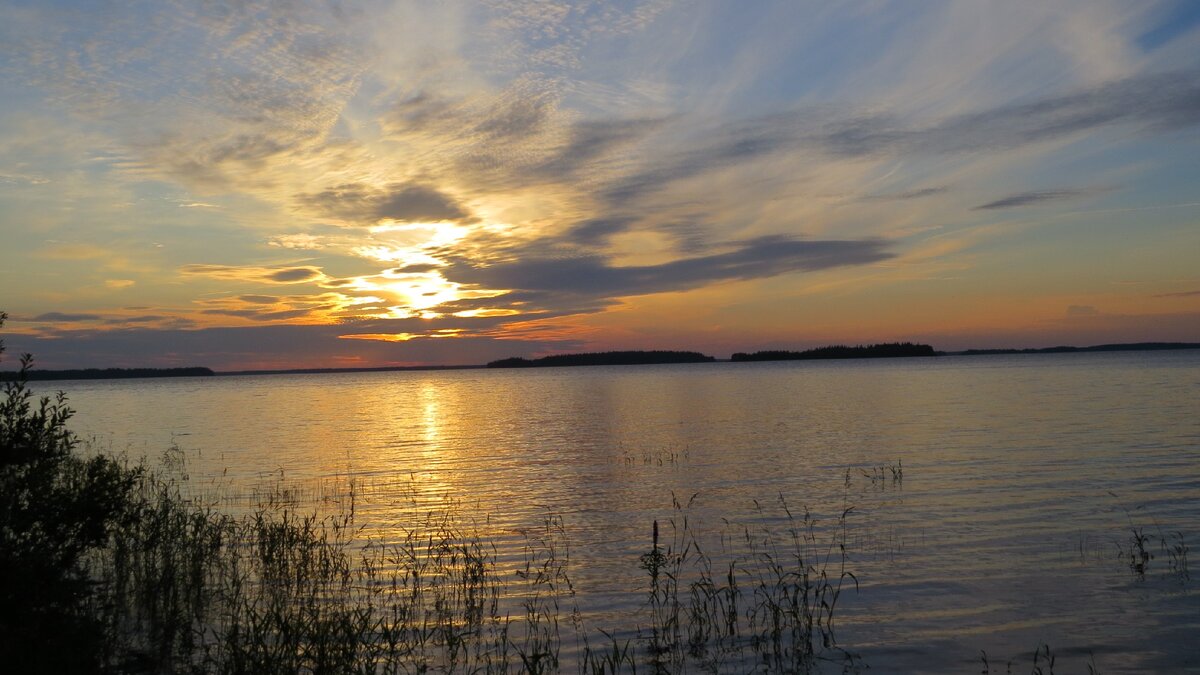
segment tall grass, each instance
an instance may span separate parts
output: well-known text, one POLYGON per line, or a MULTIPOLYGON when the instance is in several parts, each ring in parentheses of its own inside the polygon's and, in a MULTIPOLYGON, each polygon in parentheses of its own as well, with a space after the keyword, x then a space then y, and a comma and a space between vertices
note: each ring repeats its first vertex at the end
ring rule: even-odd
POLYGON ((121 651, 110 654, 109 665, 124 672, 270 673, 547 672, 559 669, 561 599, 571 595, 560 519, 548 518, 544 529, 527 537, 523 566, 510 578, 498 572, 496 550, 452 509, 429 513, 389 541, 359 539, 352 508, 326 516, 298 511, 285 500, 268 499, 238 518, 190 499, 178 481, 146 472, 137 487, 137 517, 113 532, 110 545, 94 551, 88 563, 99 588, 95 608, 103 614, 121 651))
POLYGON ((844 521, 828 542, 808 512, 796 518, 781 498, 786 533, 743 528, 737 538, 728 535, 713 556, 702 549, 686 505, 674 500, 667 541, 655 540, 639 565, 648 578, 646 626, 623 641, 612 632, 586 627, 575 604, 567 533, 561 517, 548 513, 539 527, 527 532, 519 561, 501 566, 497 550, 453 505, 429 511, 388 540, 365 538, 355 524, 353 499, 326 515, 298 511, 283 488, 238 517, 189 496, 185 480, 140 470, 133 517, 112 532, 109 544, 92 552, 87 565, 98 586, 93 608, 112 632, 106 664, 120 672, 287 673, 559 672, 564 669, 590 673, 723 671, 753 669, 775 672, 807 672, 823 657, 846 658, 836 647, 832 621, 844 581, 857 581, 845 568, 844 521))
MULTIPOLYGON (((654 522, 652 547, 639 561, 649 577, 649 649, 655 671, 678 672, 703 671, 724 672, 753 668, 773 672, 809 672, 822 661, 833 660, 851 666, 854 656, 838 647, 834 627, 837 603, 848 581, 857 589, 857 578, 847 569, 846 520, 853 509, 845 509, 830 527, 822 527, 806 509, 798 518, 781 495, 778 502, 782 533, 768 527, 732 529, 723 535, 715 551, 705 550, 688 514, 695 494, 685 504, 673 497, 673 514, 667 524, 672 540, 660 547, 658 522, 654 522)), ((770 519, 760 506, 760 523, 770 519)))

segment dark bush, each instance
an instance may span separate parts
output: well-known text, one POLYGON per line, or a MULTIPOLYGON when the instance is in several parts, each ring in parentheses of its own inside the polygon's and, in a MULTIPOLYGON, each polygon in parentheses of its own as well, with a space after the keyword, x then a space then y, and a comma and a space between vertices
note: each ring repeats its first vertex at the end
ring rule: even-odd
MULTIPOLYGON (((106 660, 107 630, 100 617, 106 614, 93 606, 96 596, 84 566, 86 554, 106 543, 112 530, 133 515, 132 492, 139 474, 104 456, 84 458, 74 452, 78 440, 66 427, 72 413, 61 391, 56 397, 36 398, 23 377, 33 363, 30 355, 23 355, 17 379, 5 384, 0 401, 0 661, 5 672, 22 673, 53 672, 97 672, 106 660)), ((0 312, 0 327, 8 316, 0 312)))

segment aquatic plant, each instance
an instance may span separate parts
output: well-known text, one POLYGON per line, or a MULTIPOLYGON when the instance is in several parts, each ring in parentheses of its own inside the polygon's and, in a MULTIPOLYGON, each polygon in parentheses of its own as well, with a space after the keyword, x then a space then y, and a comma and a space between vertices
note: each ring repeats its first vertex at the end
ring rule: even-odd
MULTIPOLYGON (((1168 561, 1168 573, 1177 576, 1183 583, 1190 579, 1187 554, 1189 550, 1182 532, 1176 531, 1169 533, 1164 532, 1160 526, 1155 525, 1156 533, 1135 522, 1132 512, 1121 504, 1120 509, 1125 513, 1129 535, 1125 541, 1118 540, 1114 542, 1118 558, 1124 561, 1131 573, 1139 580, 1144 580, 1155 557, 1153 550, 1157 540, 1158 548, 1168 561)), ((1110 496, 1118 498, 1116 494, 1109 491, 1110 496)))
MULTIPOLYGON (((778 506, 784 515, 783 536, 767 528, 743 528, 721 539, 721 546, 711 554, 706 551, 690 517, 690 510, 698 495, 694 494, 684 504, 672 495, 673 516, 668 521, 672 535, 670 543, 660 546, 658 522, 654 522, 652 548, 640 557, 640 566, 650 577, 648 603, 652 625, 646 643, 650 664, 656 672, 721 671, 754 667, 771 672, 809 672, 821 661, 832 659, 850 664, 855 657, 838 646, 833 625, 837 606, 844 584, 849 580, 857 588, 857 577, 847 569, 846 520, 853 509, 843 510, 832 528, 822 528, 807 509, 798 519, 780 494, 778 506)), ((766 521, 764 510, 759 504, 760 520, 766 521)))

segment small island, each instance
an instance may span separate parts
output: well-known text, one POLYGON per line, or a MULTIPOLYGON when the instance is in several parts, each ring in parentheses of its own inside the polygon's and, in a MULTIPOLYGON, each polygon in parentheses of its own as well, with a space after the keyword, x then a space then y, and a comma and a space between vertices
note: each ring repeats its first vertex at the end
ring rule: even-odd
POLYGON ((713 362, 716 358, 696 352, 686 351, 611 351, 607 352, 552 355, 534 359, 514 357, 493 361, 487 364, 487 368, 513 368, 610 365, 640 365, 713 362))
POLYGON ((793 351, 775 350, 762 351, 751 353, 734 353, 730 360, 734 362, 843 359, 913 357, 927 357, 940 355, 930 345, 905 342, 853 346, 833 345, 797 352, 793 351))

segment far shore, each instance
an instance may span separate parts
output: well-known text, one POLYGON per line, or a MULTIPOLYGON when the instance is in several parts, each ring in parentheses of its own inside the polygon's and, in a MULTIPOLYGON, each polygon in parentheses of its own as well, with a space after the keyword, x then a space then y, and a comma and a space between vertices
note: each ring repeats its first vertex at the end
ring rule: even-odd
MULTIPOLYGON (((496 368, 490 364, 458 365, 388 366, 356 368, 315 368, 215 371, 206 367, 164 368, 99 368, 52 370, 29 370, 26 377, 30 381, 41 381, 200 377, 390 372, 462 370, 496 368)), ((1135 351, 1159 351, 1200 349, 1200 343, 1158 342, 1142 342, 1095 345, 1083 347, 1067 346, 1016 349, 1012 348, 972 349, 957 351, 939 351, 919 356, 973 356, 1081 353, 1135 351)), ((627 362, 602 362, 588 358, 586 363, 573 362, 569 359, 547 358, 541 367, 590 367, 608 365, 661 365, 680 362, 668 360, 659 361, 634 359, 627 362)), ((824 360, 823 358, 795 357, 810 352, 820 352, 830 348, 825 347, 805 352, 759 352, 759 354, 777 353, 793 355, 779 358, 739 359, 719 359, 711 357, 685 362, 732 363, 793 360, 824 360)), ((852 353, 855 348, 850 348, 850 355, 838 356, 838 360, 878 358, 865 349, 859 356, 852 353)), ((17 371, 0 371, 0 382, 15 381, 17 371)), ((646 351, 610 352, 631 355, 655 353, 646 351)), ((913 358, 917 354, 905 354, 889 358, 913 358)), ((594 357, 594 353, 563 356, 594 357)))

